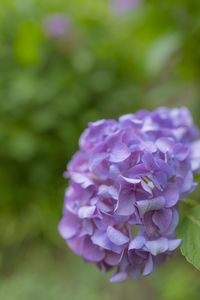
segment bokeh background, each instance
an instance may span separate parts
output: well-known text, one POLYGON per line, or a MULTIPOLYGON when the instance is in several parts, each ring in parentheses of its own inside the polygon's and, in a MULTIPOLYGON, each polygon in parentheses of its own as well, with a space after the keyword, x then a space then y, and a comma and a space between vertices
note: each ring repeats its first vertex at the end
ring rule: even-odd
POLYGON ((55 0, 0 0, 0 173, 0 300, 52 300, 59 299, 90 300, 111 299, 120 300, 139 299, 168 300, 188 300, 199 299, 200 287, 200 274, 184 260, 179 251, 154 274, 137 282, 131 281, 118 285, 113 285, 108 282, 109 275, 103 275, 93 266, 84 263, 67 248, 57 231, 57 225, 61 217, 64 193, 67 183, 63 178, 63 172, 68 161, 78 147, 78 137, 88 122, 103 118, 116 118, 125 113, 133 112, 141 108, 153 109, 159 106, 188 106, 192 113, 196 123, 200 125, 200 0, 195 0, 55 0))

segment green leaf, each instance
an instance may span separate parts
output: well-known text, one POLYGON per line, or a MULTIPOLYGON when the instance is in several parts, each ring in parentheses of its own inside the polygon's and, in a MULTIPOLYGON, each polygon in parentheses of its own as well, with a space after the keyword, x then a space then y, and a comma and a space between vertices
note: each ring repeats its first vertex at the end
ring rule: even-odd
POLYGON ((200 173, 199 173, 194 176, 194 180, 199 180, 200 178, 200 173))
POLYGON ((181 251, 182 253, 186 258, 189 263, 193 264, 196 268, 200 270, 200 205, 198 205, 189 210, 184 208, 184 210, 181 209, 180 212, 182 213, 182 217, 180 223, 178 227, 177 232, 179 238, 183 239, 183 243, 181 247, 181 251))
POLYGON ((153 41, 152 42, 146 50, 147 52, 146 51, 145 63, 147 71, 151 74, 154 75, 160 72, 170 60, 170 58, 179 48, 181 44, 181 36, 177 33, 172 33, 170 34, 162 35, 162 36, 153 41))

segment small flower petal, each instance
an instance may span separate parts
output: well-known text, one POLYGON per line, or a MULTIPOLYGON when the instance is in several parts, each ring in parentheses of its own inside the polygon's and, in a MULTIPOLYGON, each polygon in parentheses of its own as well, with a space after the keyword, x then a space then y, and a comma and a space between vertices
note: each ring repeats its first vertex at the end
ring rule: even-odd
POLYGON ((122 143, 119 143, 115 145, 112 150, 111 153, 109 160, 109 161, 114 163, 118 163, 123 161, 129 157, 131 153, 127 146, 126 145, 122 143))
POLYGON ((163 253, 168 250, 168 240, 165 238, 163 237, 157 240, 151 241, 147 241, 145 245, 152 255, 156 256, 157 255, 163 253))
POLYGON ((161 196, 156 198, 147 200, 142 200, 137 202, 137 206, 139 210, 140 215, 142 216, 149 211, 156 210, 158 210, 164 207, 165 203, 165 201, 164 197, 161 196))
POLYGON ((118 230, 113 227, 109 226, 107 230, 107 235, 111 242, 119 246, 124 244, 128 243, 129 239, 129 238, 118 230))

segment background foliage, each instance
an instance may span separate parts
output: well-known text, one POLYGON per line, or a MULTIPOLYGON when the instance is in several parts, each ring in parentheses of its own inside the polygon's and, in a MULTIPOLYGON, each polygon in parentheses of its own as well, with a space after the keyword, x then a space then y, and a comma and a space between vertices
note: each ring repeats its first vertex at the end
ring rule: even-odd
POLYGON ((1 192, 0 211, 0 266, 1 270, 0 291, 0 298, 5 300, 9 299, 67 299, 71 297, 78 300, 87 299, 110 299, 110 294, 117 299, 150 299, 198 299, 200 287, 198 272, 194 270, 178 255, 155 274, 136 283, 130 282, 117 286, 113 286, 107 282, 107 278, 92 266, 83 264, 80 259, 71 253, 57 233, 57 225, 61 216, 64 191, 67 184, 62 177, 67 162, 77 149, 79 135, 89 122, 102 118, 115 118, 124 113, 133 112, 140 108, 153 109, 159 106, 188 106, 199 126, 200 96, 199 86, 200 70, 200 0, 144 0, 128 11, 121 13, 115 11, 111 2, 104 0, 0 0, 0 143, 0 188, 1 192), (72 24, 73 40, 66 35, 59 39, 48 36, 44 29, 44 23, 47 17, 55 13, 65 14, 72 24))

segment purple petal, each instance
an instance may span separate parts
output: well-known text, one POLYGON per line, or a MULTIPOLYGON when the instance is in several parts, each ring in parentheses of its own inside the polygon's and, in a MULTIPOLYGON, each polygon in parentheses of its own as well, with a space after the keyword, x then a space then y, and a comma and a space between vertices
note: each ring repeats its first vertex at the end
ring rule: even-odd
POLYGON ((104 119, 100 119, 102 120, 98 120, 94 122, 89 122, 88 125, 89 128, 93 128, 96 129, 97 128, 98 129, 102 127, 102 125, 103 125, 108 121, 104 119))
POLYGON ((144 149, 149 152, 154 153, 158 150, 157 149, 155 143, 151 141, 145 141, 144 145, 144 149))
POLYGON ((125 144, 121 143, 116 143, 116 144, 113 148, 111 152, 111 154, 109 160, 110 161, 116 163, 122 162, 123 161, 129 157, 131 153, 127 146, 125 144))
POLYGON ((98 194, 98 195, 103 197, 106 198, 110 198, 110 197, 116 200, 118 199, 118 193, 117 189, 114 186, 102 185, 100 187, 99 185, 98 194))
POLYGON ((83 174, 78 173, 74 172, 71 172, 70 175, 72 180, 77 183, 80 184, 82 184, 80 185, 84 188, 86 188, 94 184, 88 177, 83 174))
POLYGON ((92 235, 94 230, 94 225, 91 220, 85 220, 87 219, 83 220, 83 227, 87 234, 92 235))
POLYGON ((136 209, 135 212, 135 213, 130 216, 128 222, 129 224, 134 225, 141 225, 142 224, 141 219, 136 209))
POLYGON ((151 211, 147 212, 144 216, 144 222, 145 228, 148 234, 151 234, 158 229, 157 226, 153 223, 152 218, 154 211, 151 211))
POLYGON ((166 187, 167 183, 167 175, 163 172, 159 171, 161 172, 156 172, 155 176, 149 176, 150 180, 151 178, 153 182, 156 186, 157 188, 158 186, 159 190, 161 190, 166 187))
POLYGON ((107 163, 105 159, 108 157, 108 153, 98 153, 93 156, 89 163, 89 170, 93 173, 99 177, 103 179, 107 179, 108 175, 108 167, 107 163))
POLYGON ((146 240, 145 239, 143 236, 138 236, 136 237, 130 242, 128 250, 137 249, 141 249, 144 245, 146 240))
POLYGON ((180 197, 179 193, 179 189, 178 189, 177 185, 176 185, 172 183, 168 183, 167 189, 164 191, 163 195, 166 201, 165 207, 166 206, 168 208, 174 206, 178 201, 180 197))
POLYGON ((173 176, 175 175, 174 171, 165 161, 161 159, 157 159, 157 162, 156 160, 158 167, 159 165, 159 170, 166 174, 167 178, 169 179, 173 176))
POLYGON ((197 141, 193 143, 192 142, 191 149, 190 157, 191 159, 192 169, 194 172, 198 172, 200 169, 200 140, 197 141))
POLYGON ((78 214, 79 218, 83 219, 86 218, 91 218, 94 214, 96 207, 94 206, 83 206, 82 208, 81 206, 78 212, 78 214))
POLYGON ((115 274, 111 277, 110 282, 113 283, 120 283, 128 279, 128 277, 127 273, 123 272, 120 272, 115 274))
POLYGON ((130 192, 125 190, 122 190, 120 193, 119 197, 115 211, 116 214, 124 216, 128 216, 134 213, 135 209, 134 204, 135 200, 135 196, 134 192, 130 192))
POLYGON ((77 217, 69 213, 67 215, 63 217, 58 226, 58 229, 60 234, 64 239, 68 239, 74 236, 80 230, 79 227, 79 221, 77 217))
POLYGON ((80 149, 87 150, 85 149, 91 148, 88 146, 90 146, 87 140, 88 137, 90 133, 90 129, 88 128, 84 130, 79 139, 79 143, 80 149))
POLYGON ((109 169, 109 178, 111 178, 113 180, 119 176, 120 175, 120 171, 117 165, 114 165, 112 164, 109 169))
POLYGON ((113 216, 107 214, 103 214, 103 219, 95 218, 93 220, 96 226, 99 230, 103 232, 104 231, 106 231, 108 226, 110 225, 111 226, 115 225, 116 222, 115 221, 113 217, 113 216))
POLYGON ((121 182, 123 182, 133 185, 133 184, 137 184, 141 182, 141 179, 131 178, 126 177, 124 176, 120 176, 121 182))
POLYGON ((168 138, 162 137, 164 138, 160 138, 156 141, 156 145, 157 147, 162 153, 171 152, 173 151, 174 144, 172 140, 168 138))
POLYGON ((103 233, 97 230, 91 238, 92 242, 96 245, 100 246, 102 248, 109 250, 111 250, 111 245, 110 241, 107 236, 106 233, 103 233))
POLYGON ((103 201, 99 200, 97 204, 98 209, 102 212, 105 213, 111 212, 113 209, 113 205, 109 204, 111 203, 106 203, 106 202, 102 200, 103 201))
POLYGON ((110 252, 108 252, 105 257, 104 259, 105 263, 107 263, 109 265, 114 266, 118 265, 120 259, 120 255, 116 253, 110 252))
POLYGON ((148 153, 145 153, 143 156, 142 160, 146 169, 151 171, 152 170, 157 170, 158 168, 157 164, 156 164, 152 154, 148 153))
POLYGON ((120 258, 119 265, 120 267, 123 271, 126 270, 129 264, 128 254, 126 250, 125 252, 123 249, 123 251, 120 258))
POLYGON ((151 254, 155 256, 161 253, 163 253, 168 250, 168 240, 165 238, 163 237, 157 240, 151 241, 147 241, 145 245, 146 245, 147 249, 149 250, 151 254))
POLYGON ((150 186, 144 181, 142 179, 141 184, 142 188, 148 193, 151 195, 152 195, 152 190, 150 186))
POLYGON ((147 200, 142 200, 137 202, 137 206, 139 210, 140 215, 142 216, 147 212, 153 210, 158 210, 164 207, 165 203, 165 201, 164 197, 161 196, 156 198, 147 200))
POLYGON ((172 218, 171 223, 166 233, 166 234, 171 235, 169 234, 174 234, 174 233, 179 221, 179 214, 177 210, 178 209, 173 208, 175 209, 172 209, 172 218))
POLYGON ((78 255, 82 255, 83 251, 83 246, 85 237, 77 238, 78 237, 74 237, 69 239, 68 238, 67 243, 69 247, 74 253, 78 255))
POLYGON ((169 251, 173 251, 178 247, 179 247, 182 242, 182 239, 172 239, 174 240, 169 240, 168 243, 168 249, 169 251))
POLYGON ((189 170, 182 180, 181 192, 184 194, 187 194, 191 192, 193 188, 193 173, 190 171, 189 170))
POLYGON ((100 248, 92 243, 89 237, 86 237, 83 244, 83 254, 82 252, 83 257, 89 261, 94 262, 98 262, 102 260, 105 256, 105 252, 102 250, 100 250, 100 248))
POLYGON ((66 177, 67 179, 70 175, 70 172, 79 172, 83 171, 86 161, 86 157, 85 157, 84 153, 83 153, 79 151, 77 152, 73 155, 72 160, 68 163, 67 168, 69 172, 69 173, 67 171, 66 177))
POLYGON ((119 246, 128 243, 129 239, 128 237, 116 229, 111 226, 109 226, 107 230, 107 235, 111 242, 119 246))
POLYGON ((152 273, 153 271, 153 262, 152 255, 150 254, 147 261, 146 261, 143 272, 143 276, 146 276, 152 273))
POLYGON ((187 157, 189 155, 189 151, 188 147, 183 144, 179 143, 175 145, 174 150, 174 154, 177 160, 178 159, 180 161, 184 161, 187 157))
POLYGON ((137 265, 133 266, 132 270, 128 273, 130 273, 130 277, 131 276, 136 280, 138 280, 141 273, 141 266, 140 265, 137 265))
POLYGON ((122 247, 114 244, 109 240, 107 234, 105 233, 103 233, 97 230, 91 238, 91 239, 94 244, 99 246, 104 249, 113 251, 115 253, 120 254, 122 251, 122 247))
POLYGON ((170 209, 161 209, 159 210, 154 212, 153 216, 152 218, 155 225, 157 225, 161 232, 163 232, 167 231, 172 220, 172 210, 170 209))
POLYGON ((138 178, 139 176, 139 178, 148 174, 148 171, 143 163, 142 163, 140 164, 139 164, 129 169, 126 176, 133 178, 138 178))

